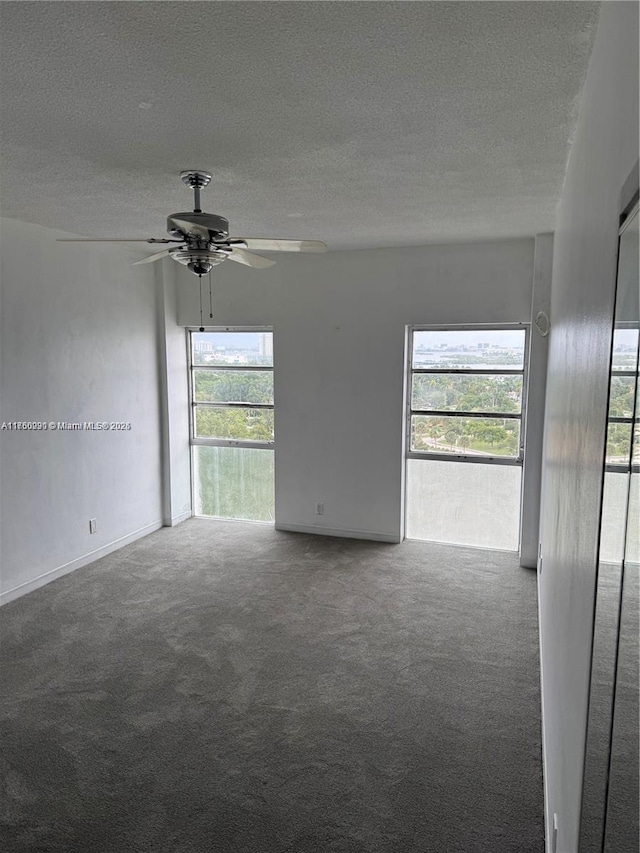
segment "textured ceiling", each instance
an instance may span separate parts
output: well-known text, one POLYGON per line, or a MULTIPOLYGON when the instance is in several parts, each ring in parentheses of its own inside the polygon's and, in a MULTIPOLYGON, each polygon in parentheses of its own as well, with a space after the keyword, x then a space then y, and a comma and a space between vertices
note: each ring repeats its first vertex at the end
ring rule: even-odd
POLYGON ((396 245, 526 235, 551 229, 596 24, 599 4, 583 2, 397 2, 0 2, 0 76, 3 162, 2 214, 80 234, 99 236, 163 237, 166 215, 191 207, 191 195, 177 177, 181 169, 200 168, 213 172, 213 182, 203 194, 203 209, 229 217, 234 235, 321 238, 334 248, 396 245))

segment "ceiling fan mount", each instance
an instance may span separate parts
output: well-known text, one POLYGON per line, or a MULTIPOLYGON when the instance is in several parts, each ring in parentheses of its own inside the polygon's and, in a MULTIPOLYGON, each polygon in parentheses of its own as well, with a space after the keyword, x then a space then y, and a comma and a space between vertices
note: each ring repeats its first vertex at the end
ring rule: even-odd
POLYGON ((210 173, 200 170, 185 170, 180 173, 181 181, 193 189, 200 189, 206 187, 212 179, 212 175, 210 173))
POLYGON ((229 238, 229 221, 223 216, 202 212, 200 191, 210 183, 212 175, 204 170, 183 170, 180 174, 182 182, 194 191, 194 211, 174 213, 167 218, 167 231, 171 238, 152 238, 140 240, 133 238, 116 239, 102 238, 64 239, 60 242, 120 242, 181 243, 135 263, 140 264, 151 262, 167 256, 188 267, 191 272, 200 277, 217 265, 228 259, 253 268, 264 268, 274 265, 274 261, 246 250, 313 252, 324 252, 328 248, 321 241, 253 238, 229 238))

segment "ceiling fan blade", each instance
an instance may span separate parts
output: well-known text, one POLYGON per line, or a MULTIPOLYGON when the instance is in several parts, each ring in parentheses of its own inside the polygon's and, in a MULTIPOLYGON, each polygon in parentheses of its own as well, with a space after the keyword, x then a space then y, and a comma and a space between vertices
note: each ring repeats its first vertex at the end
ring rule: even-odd
POLYGON ((184 242, 181 240, 174 240, 162 238, 82 238, 58 238, 55 242, 134 242, 157 243, 184 242))
POLYGON ((250 249, 254 249, 266 251, 312 252, 327 252, 327 245, 321 241, 311 240, 267 239, 259 238, 241 238, 243 243, 250 249))
POLYGON ((132 265, 137 265, 149 263, 160 259, 165 256, 169 255, 169 251, 170 250, 166 249, 162 251, 153 255, 147 257, 139 261, 133 263, 132 265))
POLYGON ((243 250, 239 248, 233 248, 232 251, 228 256, 230 260, 255 268, 266 268, 275 264, 275 261, 263 257, 243 250))

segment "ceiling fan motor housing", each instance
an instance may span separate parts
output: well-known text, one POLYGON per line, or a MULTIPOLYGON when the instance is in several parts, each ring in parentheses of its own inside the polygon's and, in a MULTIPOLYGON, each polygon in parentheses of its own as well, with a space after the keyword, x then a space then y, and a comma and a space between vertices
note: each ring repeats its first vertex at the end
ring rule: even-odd
POLYGON ((176 238, 182 238, 187 234, 192 234, 199 237, 206 237, 213 241, 223 241, 229 238, 229 223, 226 218, 214 214, 200 213, 189 211, 170 215, 167 220, 167 233, 176 238))

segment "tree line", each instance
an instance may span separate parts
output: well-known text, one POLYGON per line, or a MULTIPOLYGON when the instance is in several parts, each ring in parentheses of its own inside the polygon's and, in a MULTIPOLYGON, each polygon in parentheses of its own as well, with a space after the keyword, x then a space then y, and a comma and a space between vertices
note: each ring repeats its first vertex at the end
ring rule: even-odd
POLYGON ((463 453, 469 450, 490 455, 517 456, 519 447, 519 420, 495 417, 495 413, 516 414, 521 412, 522 377, 514 375, 494 376, 479 376, 456 374, 414 374, 412 389, 412 409, 430 411, 450 411, 452 416, 428 415, 413 415, 412 420, 412 430, 411 445, 414 450, 457 452, 463 453), (488 418, 472 418, 456 417, 455 412, 487 412, 488 418))

